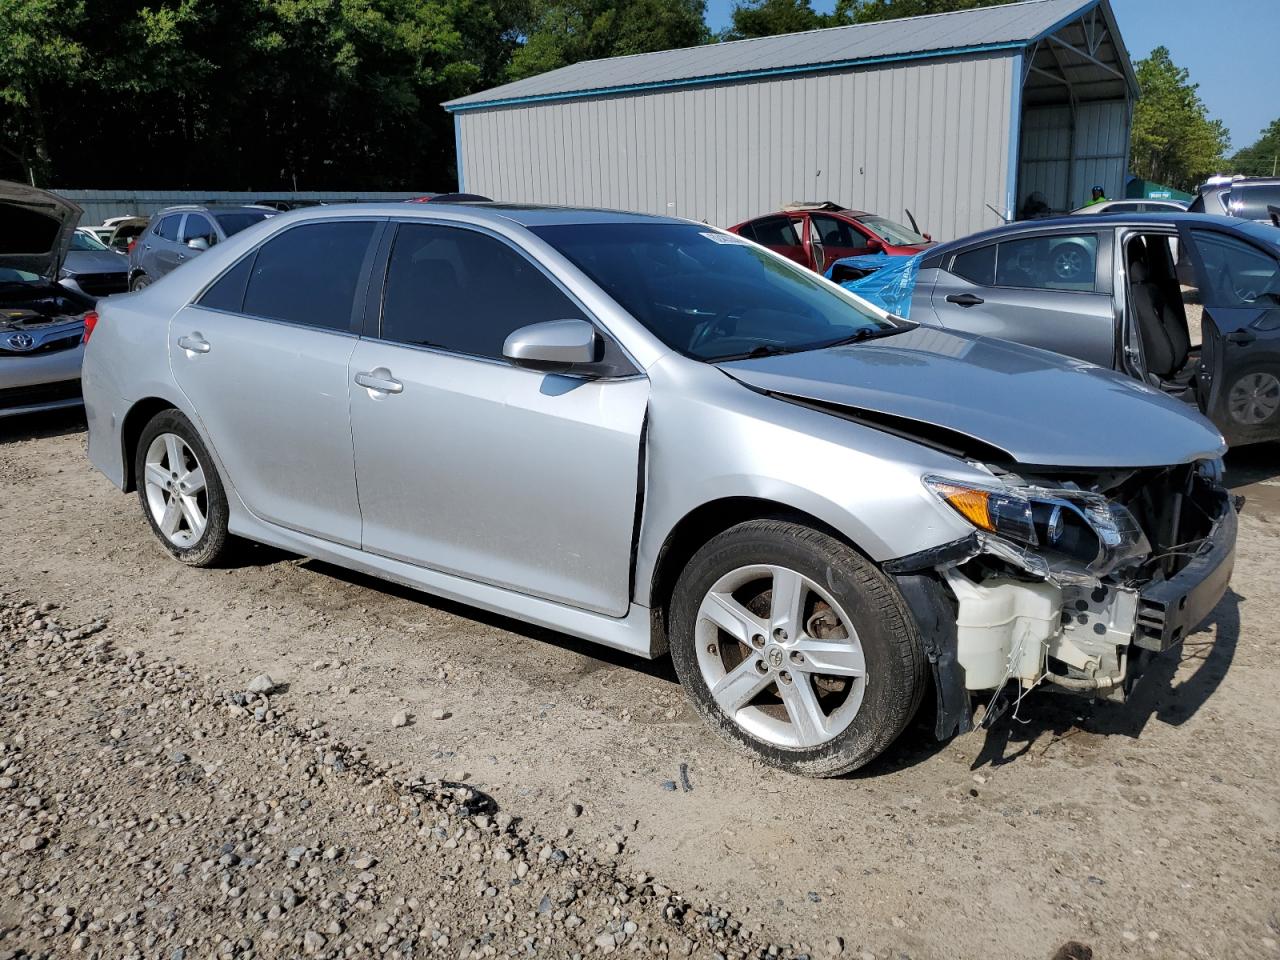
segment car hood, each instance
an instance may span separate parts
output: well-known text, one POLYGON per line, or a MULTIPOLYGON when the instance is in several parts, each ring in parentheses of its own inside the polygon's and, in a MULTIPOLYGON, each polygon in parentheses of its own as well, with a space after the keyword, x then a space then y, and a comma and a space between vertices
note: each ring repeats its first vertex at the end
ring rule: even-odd
POLYGON ((67 252, 63 266, 64 272, 70 275, 81 275, 107 273, 124 273, 128 268, 128 260, 123 254, 107 250, 71 250, 67 252))
POLYGON ((16 182, 0 181, 0 267, 28 272, 50 280, 55 278, 69 249, 73 234, 82 212, 78 205, 54 194, 16 182))
POLYGON ((1108 370, 1036 349, 929 326, 922 326, 890 337, 834 348, 722 363, 720 369, 749 387, 869 424, 965 456, 1002 458, 1026 465, 1078 468, 1115 468, 1161 466, 1221 456, 1226 448, 1220 432, 1191 407, 1108 370))

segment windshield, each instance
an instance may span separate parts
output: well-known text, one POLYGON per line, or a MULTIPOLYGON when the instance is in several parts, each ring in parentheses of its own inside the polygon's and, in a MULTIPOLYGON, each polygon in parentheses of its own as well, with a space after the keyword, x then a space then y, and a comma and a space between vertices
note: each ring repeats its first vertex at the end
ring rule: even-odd
POLYGON ((70 249, 82 251, 100 251, 109 250, 109 248, 91 235, 77 230, 73 235, 70 249))
POLYGON ((868 228, 885 242, 894 245, 921 245, 929 242, 926 238, 905 226, 882 217, 872 215, 858 218, 859 222, 868 228))
POLYGON ((229 237, 266 218, 273 215, 273 211, 261 210, 263 211, 242 211, 214 214, 225 235, 229 237))
POLYGON ((794 352, 900 329, 876 316, 867 304, 798 266, 737 237, 694 224, 648 223, 606 223, 542 226, 531 229, 570 260, 665 344, 695 359, 715 361, 757 353, 794 352))

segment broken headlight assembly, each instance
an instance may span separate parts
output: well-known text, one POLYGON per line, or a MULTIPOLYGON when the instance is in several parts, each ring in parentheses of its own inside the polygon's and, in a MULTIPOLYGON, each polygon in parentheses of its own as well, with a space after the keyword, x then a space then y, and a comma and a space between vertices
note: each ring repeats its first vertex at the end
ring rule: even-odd
POLYGON ((976 484, 937 476, 926 476, 923 483, 930 491, 980 531, 989 550, 1038 576, 1079 582, 1099 579, 1131 560, 1144 558, 1151 550, 1148 540, 1129 510, 1099 494, 1069 489, 976 484))

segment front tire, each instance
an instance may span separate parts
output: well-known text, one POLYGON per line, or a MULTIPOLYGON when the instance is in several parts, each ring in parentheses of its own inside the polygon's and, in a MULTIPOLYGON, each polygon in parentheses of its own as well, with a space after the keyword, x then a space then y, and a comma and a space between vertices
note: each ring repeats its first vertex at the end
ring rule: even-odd
POLYGON ((152 281, 146 274, 140 272, 130 281, 130 289, 133 293, 139 291, 150 285, 152 281))
POLYGON ((157 538, 169 554, 184 564, 197 567, 213 566, 226 557, 230 547, 230 537, 227 527, 229 512, 224 489, 207 449, 188 419, 176 410, 166 410, 156 415, 142 431, 135 455, 135 474, 142 511, 157 538))
POLYGON ((835 776, 865 765, 889 747, 914 716, 925 688, 925 660, 906 603, 893 582, 851 547, 829 534, 791 522, 756 519, 736 526, 710 540, 689 562, 675 587, 670 618, 671 653, 677 674, 696 710, 714 729, 764 762, 796 774, 821 777, 835 776))

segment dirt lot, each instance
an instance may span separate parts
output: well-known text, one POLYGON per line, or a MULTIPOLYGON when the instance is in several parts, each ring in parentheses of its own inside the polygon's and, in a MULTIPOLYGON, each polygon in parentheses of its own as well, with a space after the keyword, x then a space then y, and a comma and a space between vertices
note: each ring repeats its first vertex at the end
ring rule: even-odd
POLYGON ((995 729, 938 745, 916 728, 884 760, 850 778, 821 782, 791 779, 734 754, 695 719, 665 662, 647 663, 291 556, 258 548, 234 569, 196 572, 170 561, 152 541, 134 498, 121 495, 87 465, 77 416, 0 425, 0 627, 10 631, 0 673, 0 735, 15 783, 0 799, 0 958, 20 949, 61 957, 84 935, 82 950, 172 958, 226 954, 366 953, 379 949, 458 956, 475 950, 556 956, 602 951, 595 938, 616 924, 622 949, 733 955, 776 943, 822 955, 879 958, 1048 958, 1071 940, 1104 957, 1280 957, 1280 668, 1274 653, 1280 638, 1280 450, 1260 447, 1229 460, 1230 480, 1248 497, 1234 587, 1205 627, 1148 677, 1127 706, 1041 695, 995 729), (297 873, 325 890, 356 884, 352 898, 316 893, 296 911, 270 916, 291 860, 266 855, 263 877, 235 896, 264 899, 251 909, 230 910, 231 870, 219 860, 222 842, 252 851, 254 831, 272 821, 289 829, 256 841, 270 850, 308 846, 297 873), (462 814, 446 788, 405 784, 466 783, 514 821, 512 837, 478 830, 486 864, 496 842, 515 852, 487 873, 426 828, 462 814), (300 775, 288 757, 339 740, 386 769, 382 780, 343 776, 319 761, 300 775), (270 696, 272 718, 257 732, 252 712, 225 720, 225 697, 264 672, 284 687, 270 696), (53 603, 64 629, 103 622, 104 628, 67 648, 42 648, 27 601, 53 603), (748 932, 740 941, 691 920, 682 928, 665 911, 678 898, 725 907, 748 932), (486 896, 485 878, 510 872, 527 851, 536 881, 486 896), (538 913, 544 891, 564 888, 561 870, 576 872, 577 905, 538 913), (82 917, 101 898, 100 930, 62 921, 73 892, 82 917), (616 879, 645 873, 670 890, 631 889, 620 903, 616 879), (377 810, 380 796, 389 805, 420 803, 425 824, 377 810), (360 881, 358 851, 388 863, 360 881), (169 872, 163 856, 210 880, 198 884, 169 872), (567 851, 564 865, 537 859, 548 844, 567 851), (59 857, 79 865, 76 882, 60 872, 59 857), (157 854, 155 823, 175 846, 157 854), (47 839, 20 845, 29 827, 47 839))

